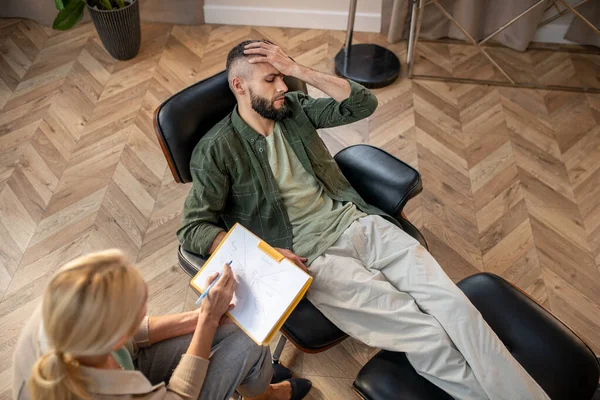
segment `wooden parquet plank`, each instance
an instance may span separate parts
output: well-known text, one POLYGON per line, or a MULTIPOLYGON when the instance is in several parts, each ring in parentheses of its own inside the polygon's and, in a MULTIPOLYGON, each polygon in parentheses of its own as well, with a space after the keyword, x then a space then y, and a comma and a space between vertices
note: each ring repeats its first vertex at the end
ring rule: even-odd
POLYGON ((588 102, 585 94, 581 93, 576 93, 554 92, 549 91, 544 93, 544 99, 553 128, 555 137, 562 153, 566 152, 584 136, 586 135, 588 131, 597 125, 588 102))
POLYGON ((202 26, 200 30, 195 27, 190 27, 184 30, 179 27, 175 27, 167 43, 166 47, 158 64, 157 71, 160 77, 163 77, 164 86, 168 87, 170 92, 176 92, 192 84, 205 77, 203 74, 201 65, 204 48, 208 40, 210 31, 206 26, 202 26))
POLYGON ((448 84, 428 82, 424 84, 413 81, 413 89, 418 160, 418 167, 422 175, 424 188, 421 198, 423 227, 438 240, 428 237, 431 251, 435 253, 432 243, 441 242, 459 256, 440 261, 452 277, 464 275, 460 271, 466 268, 470 270, 483 270, 482 254, 479 248, 479 238, 474 210, 471 184, 465 150, 465 139, 461 124, 461 119, 456 94, 448 84), (450 260, 466 261, 466 265, 450 264, 450 260))
MULTIPOLYGON (((100 96, 98 107, 112 108, 116 103, 127 110, 116 113, 99 113, 102 118, 89 124, 81 143, 85 144, 70 167, 70 173, 80 176, 81 164, 86 164, 87 173, 97 175, 96 164, 111 165, 103 171, 104 176, 111 179, 101 203, 86 249, 92 251, 114 247, 119 247, 134 260, 138 255, 159 188, 164 167, 159 169, 159 177, 142 161, 131 145, 148 137, 135 126, 141 113, 148 119, 147 112, 142 112, 142 106, 146 98, 146 94, 164 50, 172 27, 164 24, 150 24, 144 28, 144 32, 154 39, 151 45, 144 49, 138 62, 127 62, 116 64, 100 96), (112 162, 97 158, 90 164, 86 155, 98 153, 96 149, 108 156, 112 162), (105 131, 108 126, 111 130, 116 131, 111 140, 103 140, 100 131, 105 131)), ((159 151, 159 147, 152 144, 155 153, 159 151)))
MULTIPOLYGON (((508 74, 515 82, 522 83, 524 82, 538 84, 540 79, 536 73, 536 69, 530 52, 520 52, 504 47, 499 47, 491 46, 486 48, 486 50, 490 55, 508 74)), ((494 68, 494 72, 495 76, 491 79, 506 82, 508 81, 498 69, 494 68)), ((488 60, 488 64, 491 65, 491 64, 488 60)))
MULTIPOLYGON (((446 45, 448 49, 453 76, 459 78, 463 78, 487 80, 493 80, 496 74, 494 66, 473 46, 456 44, 449 45, 446 45)), ((443 46, 440 44, 430 44, 431 47, 438 46, 443 46)))
POLYGON ((522 283, 522 288, 540 300, 545 300, 545 288, 539 266, 527 209, 518 174, 514 152, 500 95, 497 88, 471 85, 462 85, 458 95, 458 101, 461 112, 462 129, 465 135, 466 157, 473 196, 477 228, 479 235, 479 248, 482 252, 483 268, 488 271, 522 283))
POLYGON ((421 42, 415 52, 414 74, 423 75, 427 75, 447 77, 452 77, 454 72, 454 66, 452 62, 452 56, 449 44, 444 44, 428 42, 421 42))
POLYGON ((548 269, 544 269, 544 277, 547 282, 549 292, 551 293, 549 302, 553 310, 559 317, 563 321, 569 325, 578 327, 577 332, 591 347, 596 349, 600 348, 600 338, 597 333, 600 329, 597 318, 593 318, 600 314, 600 307, 596 302, 592 301, 570 284, 571 281, 564 279, 553 271, 548 269), (577 304, 577 307, 573 308, 572 304, 577 304))
POLYGON ((374 91, 379 101, 379 105, 374 114, 368 120, 368 133, 369 143, 385 150, 414 167, 418 169, 414 109, 411 81, 404 80, 395 83, 387 88, 374 91))

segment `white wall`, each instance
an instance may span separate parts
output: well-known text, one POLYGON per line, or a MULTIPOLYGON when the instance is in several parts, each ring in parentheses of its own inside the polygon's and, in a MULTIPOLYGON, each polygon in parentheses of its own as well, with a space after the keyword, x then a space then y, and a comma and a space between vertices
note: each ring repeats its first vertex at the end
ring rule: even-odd
MULTIPOLYGON (((532 41, 550 43, 561 43, 572 44, 573 42, 563 39, 566 33, 570 24, 574 17, 573 13, 567 12, 565 15, 545 26, 538 29, 534 38, 532 41)), ((556 14, 556 8, 551 8, 544 15, 544 20, 556 14)), ((567 2, 572 5, 576 2, 573 0, 568 0, 567 2)), ((565 8, 561 3, 560 5, 561 9, 565 8)))
MULTIPOLYGON (((204 5, 205 19, 206 23, 289 27, 342 30, 346 30, 350 0, 303 0, 299 1, 287 0, 205 0, 204 5)), ((354 29, 358 31, 373 32, 379 32, 381 24, 381 12, 382 0, 363 0, 357 2, 357 10, 354 29)))

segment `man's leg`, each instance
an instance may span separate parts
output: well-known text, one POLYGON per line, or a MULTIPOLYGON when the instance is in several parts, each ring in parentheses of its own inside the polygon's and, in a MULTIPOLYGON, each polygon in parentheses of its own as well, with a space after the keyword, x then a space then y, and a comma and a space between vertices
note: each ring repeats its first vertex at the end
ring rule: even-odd
POLYGON ((411 296, 399 291, 390 284, 381 273, 367 270, 356 253, 353 240, 362 240, 355 235, 349 235, 356 221, 325 254, 318 258, 310 265, 309 270, 314 279, 308 293, 309 300, 328 318, 347 334, 373 347, 413 354, 414 366, 421 375, 457 399, 488 399, 486 395, 463 357, 435 318, 421 311, 411 296))
MULTIPOLYGON (((234 324, 230 323, 222 326, 218 329, 212 346, 209 366, 199 399, 208 400, 227 400, 236 390, 244 396, 249 397, 256 396, 264 392, 269 386, 273 371, 270 352, 269 348, 256 345, 249 337, 234 324)), ((187 351, 192 335, 190 334, 163 341, 146 348, 141 349, 136 359, 137 368, 154 384, 162 382, 168 382, 173 371, 179 362, 181 355, 187 351)))
MULTIPOLYGON (((356 233, 359 247, 357 252, 362 255, 361 260, 372 273, 380 273, 397 289, 410 295, 422 311, 436 318, 460 352, 464 356, 480 384, 491 399, 528 400, 549 398, 543 390, 514 358, 465 295, 448 277, 429 252, 414 239, 391 223, 380 217, 372 216, 360 219, 356 233)), ((423 363, 419 355, 408 352, 407 357, 414 366, 419 367, 423 363)))

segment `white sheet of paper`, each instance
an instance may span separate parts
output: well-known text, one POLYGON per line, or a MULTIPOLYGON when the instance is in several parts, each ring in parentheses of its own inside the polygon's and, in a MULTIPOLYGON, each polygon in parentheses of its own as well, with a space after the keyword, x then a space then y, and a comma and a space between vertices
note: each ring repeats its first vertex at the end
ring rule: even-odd
POLYGON ((232 261, 231 266, 236 278, 237 285, 233 300, 235 307, 229 314, 259 343, 263 342, 310 278, 310 276, 286 259, 279 263, 270 257, 258 248, 260 240, 244 227, 238 224, 233 229, 223 244, 193 281, 195 285, 205 290, 207 278, 216 272, 222 272, 225 263, 232 261))

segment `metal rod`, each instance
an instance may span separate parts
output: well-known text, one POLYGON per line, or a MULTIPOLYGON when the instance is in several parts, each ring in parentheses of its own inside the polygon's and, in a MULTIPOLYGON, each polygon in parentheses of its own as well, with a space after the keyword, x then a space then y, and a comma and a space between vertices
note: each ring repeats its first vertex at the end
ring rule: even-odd
POLYGON ((279 361, 282 352, 284 348, 287 341, 287 340, 286 336, 282 334, 277 344, 272 356, 273 363, 277 364, 279 361))
POLYGON ((487 85, 522 88, 548 90, 565 91, 587 93, 600 93, 600 88, 584 88, 559 85, 542 85, 523 83, 512 84, 504 81, 482 80, 478 80, 467 78, 462 78, 446 77, 427 75, 414 74, 412 79, 417 79, 437 81, 448 82, 487 85))
MULTIPOLYGON (((411 18, 409 32, 408 45, 407 54, 407 58, 406 62, 408 66, 412 60, 412 51, 414 46, 413 42, 414 38, 416 24, 416 20, 417 0, 412 0, 411 14, 411 18)), ((393 5, 399 4, 399 1, 395 1, 393 5)), ((392 21, 394 21, 394 11, 392 14, 392 21)))
POLYGON ((418 2, 417 13, 416 31, 414 37, 414 42, 412 48, 411 61, 408 67, 408 78, 412 77, 413 70, 416 56, 415 56, 421 28, 424 9, 424 0, 416 0, 415 3, 418 2))
POLYGON ((561 11, 561 12, 554 15, 543 21, 538 25, 538 29, 552 22, 561 17, 569 11, 568 9, 565 9, 561 11))
POLYGON ((509 21, 478 43, 482 45, 496 35, 501 32, 512 24, 519 19, 534 9, 538 6, 546 2, 546 0, 539 0, 537 3, 531 6, 520 14, 509 21))
MULTIPOLYGON (((541 22, 537 27, 538 29, 552 22, 561 17, 569 11, 568 9, 565 9, 541 22)), ((591 0, 584 0, 579 3, 574 5, 573 7, 576 8, 586 3, 591 0)))
POLYGON ((351 0, 350 3, 349 13, 348 17, 347 34, 345 47, 346 49, 346 54, 348 54, 348 50, 349 50, 352 42, 353 30, 355 19, 357 0, 351 0))
MULTIPOLYGON (((600 55, 600 49, 596 50, 591 46, 584 47, 583 45, 572 45, 556 43, 551 43, 543 44, 536 42, 531 42, 531 43, 527 50, 557 51, 569 53, 600 55)), ((445 44, 472 45, 466 40, 450 39, 421 39, 420 42, 430 43, 445 44)), ((485 48, 506 48, 506 46, 496 42, 488 42, 485 48)))
POLYGON ((598 34, 600 34, 600 30, 597 28, 574 8, 567 3, 566 4, 565 0, 560 0, 563 5, 567 8, 577 17, 585 23, 593 30, 598 34))
POLYGON ((444 7, 439 4, 439 0, 433 0, 434 3, 442 13, 456 25, 471 42, 507 79, 513 84, 515 84, 515 82, 500 66, 479 44, 466 30, 444 7))
MULTIPOLYGON (((552 0, 552 2, 558 13, 562 12, 561 11, 561 10, 556 0, 552 0)), ((551 5, 550 5, 547 10, 553 6, 551 5)))

